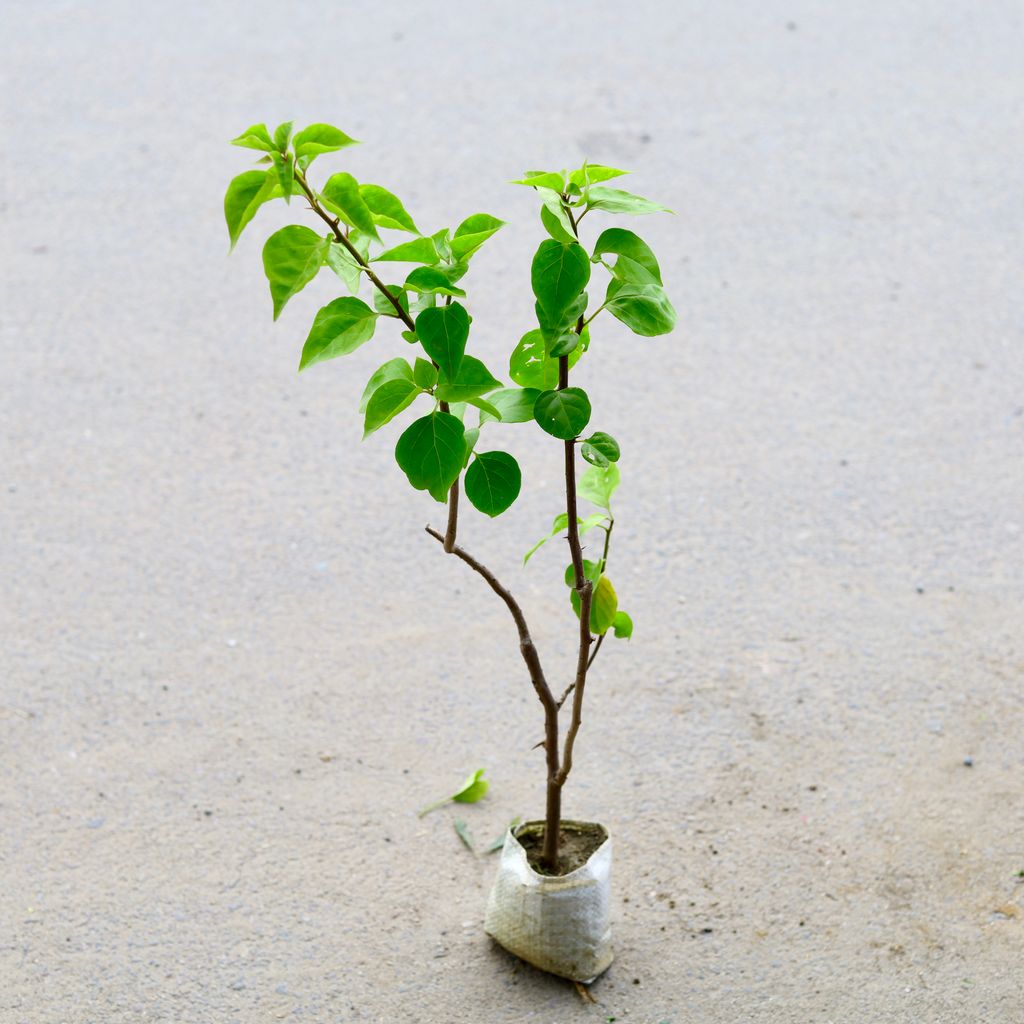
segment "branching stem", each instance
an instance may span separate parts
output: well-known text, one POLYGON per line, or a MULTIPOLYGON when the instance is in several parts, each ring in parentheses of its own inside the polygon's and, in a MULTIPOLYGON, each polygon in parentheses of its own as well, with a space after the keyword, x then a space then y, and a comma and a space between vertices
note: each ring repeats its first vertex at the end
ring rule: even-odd
POLYGON ((339 218, 332 215, 324 209, 320 201, 309 185, 304 175, 296 168, 295 178, 306 196, 312 209, 330 228, 337 242, 343 245, 381 294, 386 297, 395 309, 396 314, 411 332, 415 330, 415 325, 410 315, 404 308, 398 298, 386 287, 373 270, 368 261, 348 238, 346 232, 342 231, 339 218))
MULTIPOLYGON (((559 774, 558 706, 545 677, 537 651, 520 605, 511 593, 488 568, 458 545, 446 546, 446 538, 428 525, 425 531, 481 576, 506 605, 515 623, 519 637, 521 655, 526 665, 535 691, 544 709, 545 719, 545 739, 543 743, 545 750, 548 776, 546 820, 550 822, 552 816, 560 823, 561 783, 557 782, 559 774)), ((555 844, 553 860, 547 861, 548 837, 545 836, 545 863, 557 867, 557 845, 558 827, 554 830, 555 844)))

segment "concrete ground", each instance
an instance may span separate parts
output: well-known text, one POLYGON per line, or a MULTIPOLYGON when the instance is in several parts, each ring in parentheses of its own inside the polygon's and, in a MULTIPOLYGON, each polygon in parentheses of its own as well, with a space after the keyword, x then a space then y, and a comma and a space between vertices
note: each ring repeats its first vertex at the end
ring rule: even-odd
MULTIPOLYGON (((387 4, 9 0, 3 11, 4 138, 2 394, 0 398, 0 1023, 5 1024, 632 1021, 638 1024, 1020 1022, 1024 941, 1024 382, 1022 10, 1016 2, 898 2, 387 4), (496 862, 465 850, 452 827, 460 815, 480 844, 543 805, 539 718, 502 605, 421 531, 442 516, 391 464, 392 429, 361 445, 354 406, 369 371, 405 346, 387 327, 357 355, 295 376, 299 347, 318 304, 335 293, 325 276, 272 322, 258 251, 286 210, 263 211, 229 261, 220 197, 249 156, 225 142, 251 122, 331 120, 368 144, 320 164, 391 186, 431 231, 483 209, 510 222, 476 258, 470 278, 475 351, 497 368, 531 320, 528 261, 541 236, 532 194, 505 184, 523 170, 602 160, 635 170, 632 187, 679 212, 630 224, 654 244, 682 320, 674 336, 643 341, 602 316, 578 378, 625 453, 611 574, 637 628, 630 645, 608 643, 596 666, 565 812, 604 821, 615 834, 615 963, 585 1004, 571 985, 521 966, 481 934, 483 902, 496 862), (417 819, 415 809, 485 766, 494 789, 481 804, 417 819)), ((573 625, 560 578, 566 554, 551 544, 523 571, 518 558, 558 511, 558 445, 508 427, 527 479, 522 500, 495 523, 467 513, 463 537, 523 598, 552 676, 569 678, 573 625)))

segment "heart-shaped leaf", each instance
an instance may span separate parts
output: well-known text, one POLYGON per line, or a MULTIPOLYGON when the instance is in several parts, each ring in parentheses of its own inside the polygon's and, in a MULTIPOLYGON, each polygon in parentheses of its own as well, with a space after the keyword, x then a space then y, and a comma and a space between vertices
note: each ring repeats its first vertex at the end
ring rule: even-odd
POLYGON ((499 515, 512 505, 521 490, 521 473, 519 465, 512 455, 501 451, 479 453, 468 467, 465 477, 465 491, 470 502, 480 511, 493 518, 499 515))
POLYGON ((464 426, 457 417, 445 412, 433 412, 413 422, 401 435, 395 449, 396 461, 415 489, 429 491, 436 500, 443 501, 449 489, 461 472, 465 453, 464 426))
POLYGON ((334 300, 318 312, 303 348, 299 367, 300 371, 313 364, 353 352, 373 336, 377 319, 379 315, 360 299, 350 296, 345 296, 334 300))
POLYGON ((325 261, 331 239, 322 237, 307 227, 296 225, 289 225, 272 234, 266 241, 263 251, 263 263, 273 302, 275 321, 288 301, 314 278, 325 261))
POLYGON ((535 296, 549 322, 558 323, 565 311, 584 289, 590 277, 590 262, 586 252, 577 242, 566 243, 548 239, 541 243, 534 257, 531 268, 531 282, 535 296))
POLYGON ((537 399, 534 408, 534 418, 543 430, 555 437, 564 440, 569 440, 578 436, 588 424, 591 414, 591 405, 585 390, 578 388, 571 387, 556 391, 552 390, 543 392, 537 399))
POLYGON ((450 382, 456 379, 463 357, 469 333, 470 319, 468 313, 461 304, 454 301, 451 305, 426 309, 415 319, 416 333, 424 349, 450 382))

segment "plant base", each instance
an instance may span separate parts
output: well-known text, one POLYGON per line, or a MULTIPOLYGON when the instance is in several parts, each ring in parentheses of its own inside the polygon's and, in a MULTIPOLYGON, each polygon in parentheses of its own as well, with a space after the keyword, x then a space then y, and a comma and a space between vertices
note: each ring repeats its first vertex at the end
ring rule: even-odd
POLYGON ((532 846, 545 827, 543 821, 529 822, 508 832, 498 871, 488 902, 484 928, 503 948, 544 971, 580 982, 591 982, 613 962, 610 922, 610 876, 612 853, 612 841, 602 825, 562 820, 562 832, 572 845, 593 846, 592 837, 597 830, 599 844, 581 865, 563 875, 545 875, 532 868, 526 846, 532 846))

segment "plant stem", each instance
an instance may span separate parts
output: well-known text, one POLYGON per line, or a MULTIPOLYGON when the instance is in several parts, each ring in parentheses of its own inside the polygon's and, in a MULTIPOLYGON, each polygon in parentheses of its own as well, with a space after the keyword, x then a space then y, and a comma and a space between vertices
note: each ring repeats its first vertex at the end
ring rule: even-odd
POLYGON ((447 529, 443 541, 444 550, 448 553, 452 553, 455 545, 457 530, 460 484, 461 479, 457 478, 450 489, 449 496, 447 529))
MULTIPOLYGON (((574 588, 580 599, 580 631, 576 674, 573 686, 574 691, 572 716, 557 781, 561 786, 571 770, 574 743, 581 724, 583 694, 585 686, 591 642, 590 617, 593 592, 593 583, 585 577, 582 550, 579 538, 575 462, 575 439, 564 441, 566 506, 568 521, 568 540, 574 572, 574 588)), ((568 387, 568 356, 559 357, 559 391, 568 387)), ((582 329, 578 323, 577 331, 582 329)))
POLYGON ((416 813, 420 819, 427 814, 447 804, 452 801, 452 797, 446 797, 428 805, 416 813))
MULTIPOLYGON (((396 296, 383 284, 368 262, 348 238, 347 229, 343 231, 338 217, 332 215, 325 210, 304 176, 299 170, 295 169, 294 174, 313 211, 329 226, 337 242, 343 245, 377 289, 394 307, 396 314, 410 331, 415 331, 415 323, 396 296)), ((444 543, 446 551, 451 552, 456 538, 458 515, 459 481, 457 478, 449 492, 448 523, 444 543)), ((439 409, 445 413, 449 412, 449 403, 442 401, 439 409)))
POLYGON ((546 826, 543 860, 546 867, 557 871, 558 841, 560 813, 561 783, 558 779, 559 767, 558 706, 547 682, 522 609, 509 590, 501 584, 490 570, 462 548, 454 543, 449 550, 445 545, 445 537, 428 525, 425 531, 481 576, 506 605, 512 616, 518 631, 521 654, 529 672, 532 684, 544 709, 545 719, 545 746, 547 769, 547 822, 551 822, 553 814, 556 825, 553 834, 554 849, 549 851, 549 830, 546 826))
POLYGON ((346 233, 341 230, 339 218, 331 215, 324 209, 302 173, 296 169, 295 177, 307 198, 313 211, 330 227, 336 240, 346 248, 349 253, 367 275, 373 284, 388 300, 395 309, 397 315, 410 331, 415 331, 415 324, 398 299, 383 283, 375 273, 369 263, 347 237, 346 233))
MULTIPOLYGON (((574 743, 581 724, 583 698, 591 643, 590 617, 594 585, 586 578, 578 525, 575 453, 577 438, 564 441, 565 488, 567 523, 567 537, 573 565, 574 589, 580 600, 580 618, 577 666, 574 682, 557 704, 558 709, 570 692, 574 690, 572 716, 560 767, 553 781, 549 779, 549 799, 545 828, 544 859, 547 865, 556 869, 560 828, 561 790, 571 769, 574 743), (552 798, 557 790, 557 800, 552 798)), ((569 357, 559 356, 559 372, 558 391, 569 387, 569 357)), ((565 209, 575 236, 577 222, 566 204, 565 209)), ((583 334, 584 316, 580 314, 575 329, 577 335, 583 334)))

